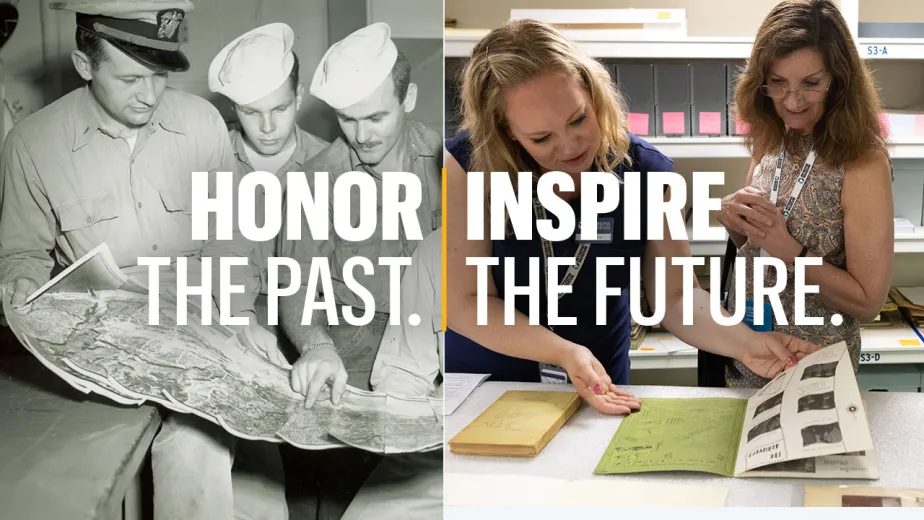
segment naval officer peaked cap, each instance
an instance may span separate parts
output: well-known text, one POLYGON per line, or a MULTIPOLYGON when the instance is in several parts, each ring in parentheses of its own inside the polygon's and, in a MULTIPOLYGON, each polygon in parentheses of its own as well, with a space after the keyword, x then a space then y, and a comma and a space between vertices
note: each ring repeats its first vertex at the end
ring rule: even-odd
POLYGON ((188 0, 64 0, 50 3, 49 8, 74 11, 78 28, 105 40, 140 63, 153 69, 171 72, 183 72, 189 69, 189 61, 180 49, 179 30, 185 17, 195 6, 188 0))
POLYGON ((309 92, 336 110, 344 109, 365 99, 389 77, 398 55, 397 49, 390 37, 390 26, 382 21, 357 30, 329 48, 315 71, 309 92))
POLYGON ((208 73, 208 84, 210 91, 224 95, 237 105, 246 105, 257 101, 273 92, 287 81, 294 65, 294 56, 292 50, 295 38, 292 28, 284 23, 272 23, 251 30, 232 41, 219 52, 211 62, 208 73))

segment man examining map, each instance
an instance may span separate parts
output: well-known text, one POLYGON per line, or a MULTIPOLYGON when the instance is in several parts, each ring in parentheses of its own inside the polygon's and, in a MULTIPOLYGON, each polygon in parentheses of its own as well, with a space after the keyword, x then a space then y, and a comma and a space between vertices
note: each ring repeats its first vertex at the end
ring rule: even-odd
MULTIPOLYGON (((55 7, 76 12, 76 49, 71 56, 75 70, 88 84, 69 93, 16 124, 6 138, 0 158, 0 283, 12 288, 11 303, 14 309, 49 280, 55 262, 66 268, 98 246, 106 243, 120 269, 139 285, 147 286, 149 267, 137 265, 139 257, 187 258, 189 286, 201 285, 201 258, 248 257, 253 246, 236 231, 232 240, 192 240, 191 195, 192 172, 236 171, 237 166, 224 121, 215 107, 198 96, 167 87, 168 73, 187 71, 190 62, 180 49, 178 25, 194 5, 186 0, 77 0, 51 4, 55 7)), ((247 504, 247 493, 232 490, 232 437, 213 424, 190 414, 168 414, 152 445, 155 518, 213 519, 229 518, 247 504)), ((276 349, 275 336, 256 324, 253 301, 259 286, 255 271, 239 265, 231 271, 231 283, 244 287, 244 292, 232 294, 226 315, 250 318, 250 334, 260 350, 276 349)), ((264 495, 243 510, 273 511, 278 519, 287 511, 281 486, 274 496, 264 495)), ((160 271, 160 294, 176 294, 177 263, 160 271)), ((217 322, 221 286, 218 266, 212 266, 212 297, 204 296, 217 322)), ((188 299, 196 306, 198 297, 188 299)))
MULTIPOLYGON (((305 172, 329 172, 331 195, 337 178, 351 171, 368 173, 381 193, 383 172, 409 172, 420 178, 421 200, 417 217, 423 237, 438 228, 441 218, 440 163, 442 155, 439 134, 406 116, 415 106, 417 87, 411 82, 410 65, 391 40, 389 25, 376 23, 354 32, 328 49, 314 73, 310 92, 335 110, 343 135, 305 165, 305 172)), ((326 258, 330 263, 334 294, 324 295, 339 305, 351 305, 356 313, 365 309, 365 302, 345 285, 344 264, 351 257, 364 257, 372 262, 374 272, 370 276, 354 268, 353 277, 372 294, 376 314, 374 322, 384 324, 389 308, 390 267, 377 264, 380 257, 409 257, 418 244, 401 234, 398 240, 385 240, 381 223, 383 210, 381 203, 377 207, 377 226, 371 237, 363 242, 352 242, 332 236, 330 240, 312 240, 307 229, 302 230, 302 241, 281 240, 276 250, 279 256, 292 257, 305 266, 315 258, 326 258)), ((348 368, 338 351, 345 345, 336 345, 325 331, 324 314, 316 311, 310 327, 301 325, 307 288, 303 286, 301 291, 280 301, 281 326, 301 355, 293 369, 293 384, 313 402, 322 386, 329 380, 333 387, 332 399, 336 402, 345 387, 348 368)), ((350 202, 352 222, 357 221, 360 209, 358 199, 350 202)), ((368 337, 368 344, 378 346, 379 338, 368 337)), ((285 237, 288 233, 284 226, 278 237, 285 237)), ((331 200, 332 205, 347 202, 331 200)), ((353 197, 358 197, 358 190, 352 190, 353 197)))
MULTIPOLYGON (((226 45, 213 59, 209 67, 208 82, 211 91, 222 95, 230 101, 238 122, 229 132, 233 150, 240 173, 263 172, 275 175, 284 190, 288 172, 302 172, 310 178, 313 172, 303 170, 303 165, 326 147, 329 143, 301 129, 296 121, 298 112, 303 104, 304 88, 299 79, 299 60, 292 48, 296 37, 291 27, 283 23, 271 23, 253 29, 239 36, 226 45)), ((261 325, 267 326, 268 319, 265 301, 268 289, 268 259, 275 256, 276 240, 271 239, 255 245, 249 262, 258 269, 260 287, 256 305, 257 317, 261 325)), ((267 202, 261 186, 254 202, 254 210, 257 226, 263 226, 267 202)))
MULTIPOLYGON (((391 386, 400 380, 420 380, 411 385, 399 384, 419 396, 426 396, 434 387, 440 364, 427 361, 419 376, 399 376, 401 364, 384 360, 403 358, 404 350, 389 356, 389 346, 376 358, 389 317, 392 267, 378 264, 381 257, 409 259, 421 241, 408 238, 402 230, 397 239, 384 238, 382 220, 385 209, 377 196, 376 226, 368 240, 350 242, 335 235, 326 240, 312 239, 306 220, 302 221, 301 240, 287 240, 290 231, 284 218, 276 250, 278 256, 295 259, 301 266, 301 288, 294 294, 279 299, 280 326, 300 355, 291 370, 292 389, 306 396, 306 404, 316 408, 323 399, 336 407, 347 394, 349 386, 388 388, 388 400, 398 399, 391 386), (342 316, 337 316, 340 325, 328 324, 326 311, 309 311, 310 325, 302 324, 306 302, 326 301, 353 307, 354 317, 374 312, 371 323, 360 327, 346 324, 342 316), (353 269, 354 280, 371 294, 374 303, 370 306, 346 285, 345 263, 358 256, 372 263, 373 271, 367 275, 362 268, 353 269), (328 294, 319 294, 315 287, 308 287, 310 266, 317 258, 329 261, 332 284, 328 294), (378 368, 370 379, 374 362, 378 368), (378 374, 387 374, 380 383, 378 374)), ((388 24, 378 22, 357 30, 330 47, 315 70, 309 92, 334 110, 342 135, 304 166, 305 173, 328 172, 329 194, 333 195, 336 182, 350 172, 358 172, 374 183, 378 194, 383 191, 383 177, 389 172, 406 172, 419 178, 421 198, 416 214, 422 238, 438 229, 442 218, 441 168, 442 145, 439 133, 408 117, 417 102, 417 87, 411 80, 411 65, 393 43, 388 24)), ((315 476, 322 485, 321 517, 339 518, 352 495, 341 491, 347 487, 354 489, 366 480, 364 471, 357 470, 362 475, 345 477, 354 468, 368 468, 364 454, 342 451, 318 462, 315 476)), ((351 208, 350 221, 355 224, 360 216, 360 194, 352 189, 350 201, 331 200, 330 230, 334 230, 333 206, 351 208)), ((379 516, 371 511, 356 511, 365 507, 360 494, 350 514, 379 516)), ((441 456, 433 455, 429 469, 441 473, 441 456)), ((422 317, 420 330, 430 330, 433 321, 422 317)), ((415 438, 421 427, 408 427, 406 435, 415 438)), ((427 481, 426 487, 441 487, 441 479, 427 481)), ((423 493, 401 484, 404 493, 423 493)), ((439 361, 433 340, 434 351, 428 359, 439 361)), ((398 509, 398 517, 406 518, 407 510, 398 509)), ((435 414, 441 418, 441 404, 435 414)), ((427 517, 439 517, 441 510, 427 517)), ((411 460, 402 456, 395 461, 411 460)), ((422 495, 433 498, 433 492, 422 495)))

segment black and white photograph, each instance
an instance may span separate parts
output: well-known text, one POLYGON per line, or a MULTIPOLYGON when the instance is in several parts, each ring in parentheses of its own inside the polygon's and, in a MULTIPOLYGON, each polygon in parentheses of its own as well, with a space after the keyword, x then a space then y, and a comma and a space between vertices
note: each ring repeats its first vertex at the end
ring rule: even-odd
POLYGON ((835 408, 834 391, 817 394, 813 394, 800 397, 797 403, 797 412, 801 412, 819 410, 829 410, 835 408))
POLYGON ((747 441, 750 442, 755 438, 767 433, 781 429, 781 419, 780 414, 777 414, 761 422, 749 430, 747 437, 747 441))
POLYGON ((766 400, 756 407, 753 418, 761 414, 776 407, 781 405, 783 398, 784 394, 782 392, 766 400))
POLYGON ((803 446, 806 447, 818 444, 836 444, 843 441, 842 433, 838 422, 814 425, 803 428, 801 431, 803 446))
POLYGON ((805 368, 802 375, 801 380, 805 380, 815 378, 830 378, 835 376, 838 363, 836 360, 835 362, 812 365, 805 368))
POLYGON ((442 378, 441 281, 443 93, 443 3, 421 0, 0 0, 0 286, 4 287, 0 325, 0 404, 5 472, 0 473, 0 501, 10 518, 74 518, 179 519, 430 519, 442 516, 442 378), (408 171, 420 181, 421 201, 415 212, 422 237, 383 234, 383 176, 408 171), (333 197, 335 182, 350 171, 372 180, 378 194, 376 221, 368 238, 351 241, 336 234, 333 215, 343 213, 357 226, 364 189, 333 197), (330 212, 313 216, 303 207, 299 239, 290 239, 286 197, 293 171, 314 194, 328 192, 330 212), (215 205, 229 202, 230 239, 213 209, 204 237, 193 228, 202 200, 195 200, 194 171, 209 174, 208 196, 215 205), (269 225, 273 213, 283 215, 277 235, 254 241, 252 231, 269 225), (297 276, 277 273, 272 257, 283 257, 303 267, 297 276), (330 284, 311 279, 309 266, 320 259, 328 263, 330 284), (329 219, 329 236, 316 238, 308 220, 329 219), (270 175, 279 190, 244 178, 253 171, 270 175), (380 257, 410 259, 394 277, 380 257), (400 319, 391 322, 392 294, 400 294, 400 319), (343 313, 369 317, 367 325, 351 325, 343 313), (217 172, 232 172, 228 194, 217 172), (351 268, 357 258, 368 261, 373 269, 351 268), (246 261, 241 265, 220 265, 227 256, 246 261), (319 304, 330 301, 337 321, 319 304), (167 263, 150 267, 148 256, 167 263), (18 474, 21 484, 2 482, 18 474))

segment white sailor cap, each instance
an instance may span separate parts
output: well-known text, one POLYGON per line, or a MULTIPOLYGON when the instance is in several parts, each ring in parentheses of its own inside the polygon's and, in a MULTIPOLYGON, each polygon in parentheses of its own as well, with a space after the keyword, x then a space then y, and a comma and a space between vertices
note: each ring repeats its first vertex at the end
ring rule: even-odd
POLYGON ((390 25, 380 21, 358 30, 331 46, 324 55, 314 74, 309 92, 335 109, 341 109, 354 105, 368 96, 388 78, 397 59, 398 51, 390 37, 390 25))
POLYGON ((294 42, 294 32, 286 23, 271 23, 252 30, 238 37, 222 49, 211 62, 208 73, 208 83, 210 91, 224 95, 237 105, 245 105, 260 99, 276 90, 288 79, 294 64, 294 56, 292 50, 294 42))

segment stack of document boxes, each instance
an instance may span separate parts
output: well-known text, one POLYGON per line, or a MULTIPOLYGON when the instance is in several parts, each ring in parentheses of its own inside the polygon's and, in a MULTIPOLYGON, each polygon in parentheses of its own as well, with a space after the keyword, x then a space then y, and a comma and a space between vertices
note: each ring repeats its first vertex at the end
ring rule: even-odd
POLYGON ((628 119, 630 131, 640 136, 651 137, 716 137, 742 135, 747 132, 746 126, 735 121, 732 109, 737 76, 743 66, 743 61, 723 61, 701 60, 686 61, 668 60, 649 61, 633 60, 606 60, 614 81, 627 100, 629 110, 628 119))

